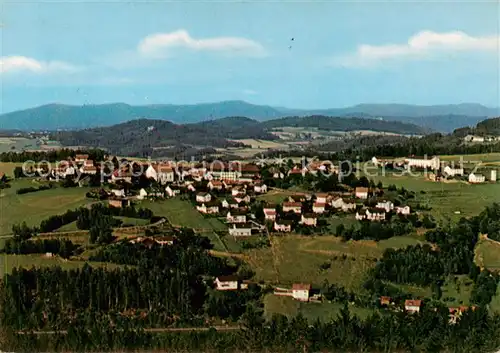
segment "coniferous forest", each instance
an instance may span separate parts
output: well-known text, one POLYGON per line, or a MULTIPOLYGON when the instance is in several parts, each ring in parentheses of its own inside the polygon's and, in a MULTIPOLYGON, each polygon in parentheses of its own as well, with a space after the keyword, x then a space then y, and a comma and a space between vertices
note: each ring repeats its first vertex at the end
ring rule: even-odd
MULTIPOLYGON (((366 294, 350 293, 333 284, 324 286, 325 296, 344 305, 339 315, 326 321, 308 322, 303 316, 291 317, 277 315, 264 319, 262 297, 271 289, 263 283, 250 283, 248 291, 216 291, 212 281, 219 275, 244 274, 244 264, 233 259, 212 256, 210 242, 189 229, 177 230, 175 244, 168 246, 135 244, 120 242, 103 246, 89 258, 90 264, 79 269, 65 270, 59 267, 15 269, 2 280, 0 290, 1 322, 1 345, 4 351, 111 351, 134 350, 196 351, 349 352, 369 351, 382 352, 489 352, 500 346, 500 316, 490 311, 489 304, 496 293, 499 276, 474 264, 474 247, 482 230, 495 231, 499 206, 494 204, 475 217, 430 230, 425 234, 426 240, 437 246, 410 246, 400 250, 388 249, 369 273, 365 281, 366 294), (410 297, 396 285, 409 284, 439 288, 446 275, 467 275, 473 282, 471 301, 474 305, 454 324, 449 323, 449 310, 441 302, 426 299, 419 314, 409 314, 403 311, 380 308, 379 296, 390 296, 398 303, 410 297), (363 306, 381 309, 362 319, 349 312, 350 301, 363 302, 363 306), (109 263, 107 267, 92 266, 96 263, 109 263)), ((13 253, 44 251, 52 246, 57 252, 61 244, 44 243, 35 240, 29 249, 25 243, 12 244, 9 251, 13 253)), ((72 243, 62 245, 65 249, 71 249, 72 243)))

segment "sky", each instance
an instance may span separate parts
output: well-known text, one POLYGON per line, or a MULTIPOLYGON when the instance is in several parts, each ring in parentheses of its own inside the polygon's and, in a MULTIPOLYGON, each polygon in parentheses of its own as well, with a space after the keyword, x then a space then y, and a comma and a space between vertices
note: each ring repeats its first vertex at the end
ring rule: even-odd
POLYGON ((279 2, 261 1, 186 1, 182 2, 132 1, 123 2, 57 1, 15 1, 1 0, 0 5, 0 113, 51 103, 90 104, 121 102, 137 105, 148 104, 188 104, 229 100, 243 100, 256 104, 305 109, 344 107, 360 103, 449 104, 471 102, 492 106, 500 106, 500 2, 374 1, 283 1, 279 2))

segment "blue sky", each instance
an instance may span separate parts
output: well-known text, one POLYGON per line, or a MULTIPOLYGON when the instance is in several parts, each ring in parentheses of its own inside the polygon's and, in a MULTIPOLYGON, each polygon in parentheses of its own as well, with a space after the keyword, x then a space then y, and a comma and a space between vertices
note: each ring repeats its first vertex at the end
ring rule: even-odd
POLYGON ((299 108, 343 107, 359 103, 390 103, 439 104, 476 102, 491 106, 499 106, 499 4, 495 2, 350 2, 273 2, 257 1, 235 2, 70 2, 4 2, 0 6, 0 77, 2 85, 0 109, 4 112, 55 102, 73 104, 93 104, 111 102, 138 104, 170 103, 181 104, 239 99, 254 103, 299 108))

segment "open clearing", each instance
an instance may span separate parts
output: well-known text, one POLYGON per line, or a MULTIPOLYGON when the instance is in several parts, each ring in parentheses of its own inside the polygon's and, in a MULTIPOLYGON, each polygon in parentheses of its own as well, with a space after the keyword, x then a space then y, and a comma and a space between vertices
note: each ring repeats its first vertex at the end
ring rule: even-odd
POLYGON ((22 164, 24 163, 5 162, 0 162, 0 173, 4 173, 6 175, 10 177, 13 177, 13 171, 15 167, 24 165, 22 164))
POLYGON ((188 201, 182 200, 179 198, 173 198, 163 201, 143 201, 139 206, 148 208, 152 210, 155 216, 164 216, 173 226, 193 228, 199 233, 209 238, 214 246, 214 250, 226 251, 228 250, 227 246, 215 232, 216 231, 226 231, 227 229, 226 225, 214 217, 205 217, 197 211, 193 205, 188 201))
MULTIPOLYGON (((317 319, 321 321, 328 321, 329 319, 337 317, 344 304, 336 303, 330 303, 326 302, 320 303, 302 303, 297 301, 290 297, 282 296, 276 296, 272 294, 267 294, 264 299, 264 316, 269 319, 275 314, 281 314, 291 318, 300 313, 311 322, 317 319)), ((376 311, 374 310, 361 308, 349 305, 350 314, 354 314, 361 318, 365 318, 376 311)))
POLYGON ((413 237, 395 237, 378 243, 371 241, 353 241, 343 242, 340 238, 329 236, 310 237, 293 235, 282 236, 273 236, 272 247, 257 249, 250 249, 243 252, 247 257, 249 262, 256 274, 256 280, 260 280, 270 283, 285 285, 306 281, 315 285, 321 285, 326 278, 330 283, 337 283, 353 290, 359 290, 366 271, 374 266, 376 259, 382 256, 384 250, 388 248, 398 248, 421 243, 423 242, 413 237), (330 264, 328 269, 322 270, 320 265, 330 264))
POLYGON ((240 139, 238 140, 231 140, 231 141, 243 143, 243 144, 251 146, 252 149, 278 149, 289 148, 286 144, 275 141, 268 140, 254 139, 240 139))
POLYGON ((12 225, 20 223, 24 221, 30 226, 38 225, 43 220, 53 215, 61 214, 70 209, 76 208, 92 202, 85 195, 89 188, 65 188, 59 187, 52 189, 18 195, 15 191, 22 187, 36 186, 40 184, 28 179, 16 180, 11 182, 11 188, 0 190, 0 235, 10 234, 12 225))
POLYGON ((481 239, 476 246, 475 251, 475 261, 478 266, 486 268, 492 270, 496 271, 500 271, 500 243, 493 241, 489 239, 481 239))

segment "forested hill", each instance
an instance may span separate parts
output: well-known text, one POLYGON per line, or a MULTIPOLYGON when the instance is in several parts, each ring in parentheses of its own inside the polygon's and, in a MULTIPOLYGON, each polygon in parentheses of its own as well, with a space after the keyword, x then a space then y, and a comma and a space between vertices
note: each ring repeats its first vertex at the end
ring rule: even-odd
POLYGON ((341 131, 367 130, 383 132, 388 132, 402 134, 417 134, 417 135, 429 133, 429 129, 424 128, 411 124, 398 121, 388 121, 377 119, 347 118, 335 118, 317 115, 306 117, 287 117, 279 119, 271 120, 262 123, 263 127, 270 129, 274 128, 287 127, 317 128, 322 130, 341 131))
POLYGON ((70 131, 58 132, 53 134, 53 138, 68 146, 97 146, 108 150, 113 153, 132 155, 136 153, 150 155, 153 149, 168 148, 183 146, 212 147, 223 147, 236 146, 240 145, 227 139, 243 139, 248 138, 272 140, 278 138, 265 131, 258 121, 241 117, 232 117, 203 123, 179 125, 171 122, 162 120, 140 119, 107 127, 70 131))
POLYGON ((96 128, 72 131, 62 131, 54 133, 52 137, 67 146, 90 146, 104 148, 113 153, 130 155, 139 152, 140 155, 150 155, 153 150, 184 147, 209 148, 237 146, 242 145, 230 140, 237 139, 251 139, 274 140, 279 138, 271 133, 270 128, 289 126, 315 127, 327 130, 339 130, 343 131, 358 130, 369 130, 384 131, 405 134, 424 134, 426 130, 414 125, 397 122, 389 122, 370 119, 359 119, 333 118, 321 116, 314 116, 302 118, 288 118, 262 122, 243 117, 231 117, 192 124, 186 124, 182 125, 162 120, 140 119, 107 127, 96 128))
POLYGON ((259 121, 263 121, 291 116, 298 116, 302 117, 316 115, 335 117, 356 117, 397 121, 414 124, 440 132, 450 132, 457 128, 465 126, 473 126, 479 121, 488 117, 497 116, 500 111, 496 108, 490 108, 477 104, 434 105, 426 106, 399 104, 361 104, 344 108, 322 109, 294 109, 253 104, 242 101, 221 101, 221 102, 181 105, 163 104, 136 106, 120 103, 76 106, 61 104, 50 104, 23 110, 11 112, 0 115, 0 129, 19 129, 27 131, 37 130, 80 129, 102 126, 108 126, 142 118, 166 120, 179 124, 193 123, 233 116, 245 116, 259 121))

